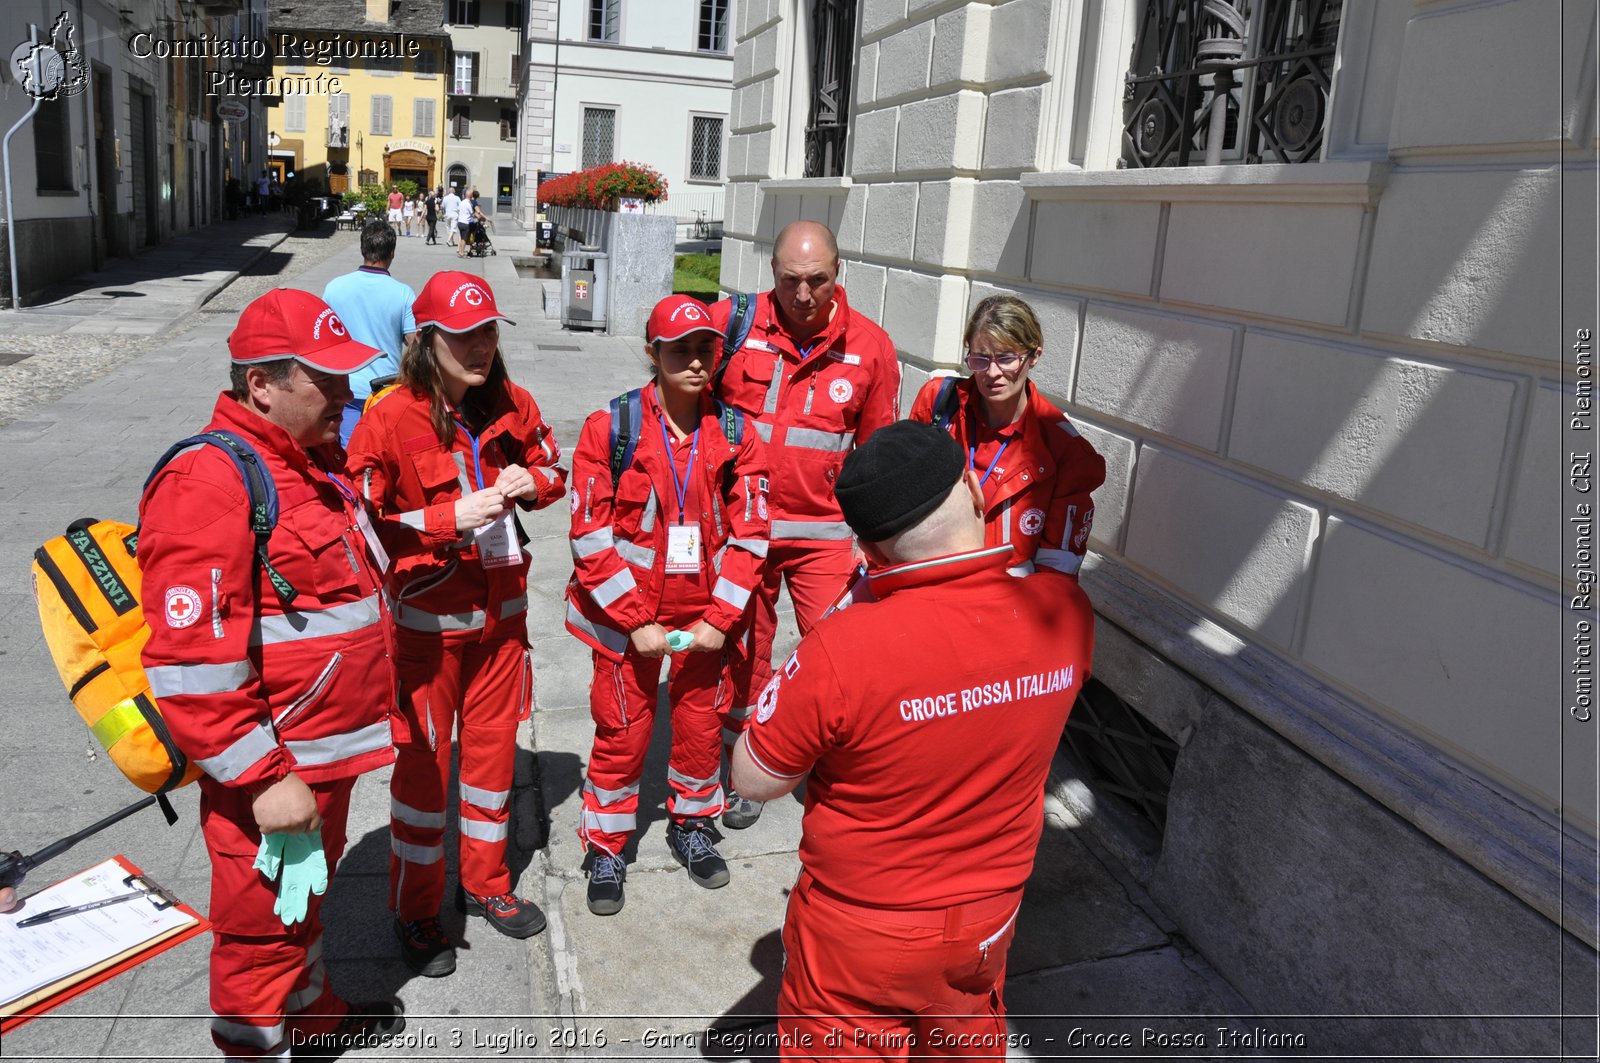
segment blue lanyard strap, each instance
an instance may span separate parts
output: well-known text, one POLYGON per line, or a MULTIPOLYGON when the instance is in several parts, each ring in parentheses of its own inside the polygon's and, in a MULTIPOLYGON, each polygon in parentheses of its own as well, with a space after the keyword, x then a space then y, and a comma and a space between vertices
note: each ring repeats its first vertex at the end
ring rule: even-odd
MULTIPOLYGON (((1010 440, 1006 439, 1001 445, 981 477, 980 482, 980 489, 984 486, 992 474, 1005 450, 1009 445, 1010 440)), ((969 447, 969 466, 976 472, 976 445, 969 447)))
POLYGON ((669 436, 664 413, 659 422, 667 458, 672 475, 678 506, 678 523, 683 524, 688 486, 697 452, 699 427, 690 435, 691 449, 688 464, 681 482, 678 477, 673 454, 674 448, 669 436))
POLYGON ((452 418, 457 426, 469 441, 472 452, 475 478, 478 490, 482 491, 485 487, 481 462, 481 448, 480 437, 473 434, 461 420, 452 414, 452 418))
POLYGON ((325 472, 329 480, 346 500, 355 505, 359 505, 357 500, 358 496, 352 487, 344 482, 340 477, 330 472, 325 472))

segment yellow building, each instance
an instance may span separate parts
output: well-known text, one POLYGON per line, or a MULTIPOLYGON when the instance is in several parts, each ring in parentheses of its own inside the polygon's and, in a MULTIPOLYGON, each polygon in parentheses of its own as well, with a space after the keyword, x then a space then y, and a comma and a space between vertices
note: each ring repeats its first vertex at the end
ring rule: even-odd
POLYGON ((445 106, 450 39, 442 27, 441 5, 427 0, 298 0, 291 4, 272 4, 268 29, 274 55, 268 143, 269 165, 281 182, 297 176, 315 195, 324 184, 329 192, 352 190, 364 183, 413 180, 423 189, 443 182, 442 154, 447 131, 445 106))

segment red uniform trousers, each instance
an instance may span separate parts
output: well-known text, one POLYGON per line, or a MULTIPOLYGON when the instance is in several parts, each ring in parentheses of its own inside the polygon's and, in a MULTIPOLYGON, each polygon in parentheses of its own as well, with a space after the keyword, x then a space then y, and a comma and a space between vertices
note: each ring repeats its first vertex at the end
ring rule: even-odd
MULTIPOLYGON (((640 657, 630 645, 620 663, 595 653, 590 699, 596 731, 582 794, 580 839, 586 847, 619 856, 631 833, 636 829, 639 788, 656 716, 660 671, 667 658, 640 657)), ((720 815, 726 802, 720 775, 721 752, 719 715, 731 702, 731 686, 727 674, 728 651, 718 653, 685 651, 672 654, 668 693, 672 735, 668 766, 668 815, 675 820, 720 815)), ((697 603, 680 604, 658 621, 669 630, 688 628, 701 618, 710 600, 702 595, 697 603)))
POLYGON ((494 897, 511 891, 506 859, 518 723, 529 714, 532 692, 531 663, 522 639, 511 637, 480 641, 477 633, 416 636, 401 628, 399 643, 400 709, 407 733, 396 745, 396 762, 391 781, 391 819, 390 906, 402 921, 434 917, 440 910, 445 878, 443 836, 451 767, 452 734, 459 728, 459 882, 468 893, 494 897))
MULTIPOLYGON (((310 895, 305 920, 287 928, 273 911, 277 887, 253 867, 261 842, 247 790, 220 785, 207 775, 199 779, 201 827, 211 859, 211 912, 213 940, 210 962, 210 996, 213 1040, 227 1058, 288 1058, 290 1044, 333 1030, 348 1008, 327 984, 322 957, 322 927, 319 913, 324 897, 310 895)), ((344 847, 347 815, 355 778, 311 784, 322 820, 321 836, 331 879, 344 847)))
POLYGON ((786 960, 778 1001, 781 1058, 860 1058, 905 1059, 909 1056, 949 1056, 1004 1059, 1007 1033, 1002 996, 1006 959, 1022 897, 1021 890, 947 909, 897 910, 860 906, 828 893, 804 870, 790 898, 782 934, 786 960), (827 1036, 834 1031, 838 1044, 828 1045, 827 1036))
POLYGON ((776 605, 781 585, 786 579, 800 635, 804 637, 827 610, 837 602, 846 588, 856 565, 851 542, 847 541, 790 541, 770 544, 761 585, 752 597, 752 623, 735 656, 733 666, 734 697, 730 708, 723 717, 723 744, 732 745, 747 724, 754 702, 771 678, 773 645, 777 626, 776 605))

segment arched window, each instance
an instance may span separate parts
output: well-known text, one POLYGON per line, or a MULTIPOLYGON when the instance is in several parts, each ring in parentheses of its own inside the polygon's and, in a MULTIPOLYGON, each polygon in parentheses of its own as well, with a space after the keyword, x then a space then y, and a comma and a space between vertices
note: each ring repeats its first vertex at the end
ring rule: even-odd
POLYGON ((467 167, 461 164, 453 164, 447 170, 447 185, 453 187, 459 192, 466 192, 470 187, 470 173, 467 167))

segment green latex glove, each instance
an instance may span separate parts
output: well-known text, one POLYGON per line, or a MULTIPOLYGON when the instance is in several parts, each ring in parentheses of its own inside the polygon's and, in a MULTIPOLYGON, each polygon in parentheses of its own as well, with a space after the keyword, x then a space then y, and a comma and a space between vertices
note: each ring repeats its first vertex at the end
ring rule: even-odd
MULTIPOLYGON (((324 895, 328 884, 328 870, 319 832, 302 834, 272 834, 263 836, 263 852, 274 846, 280 855, 276 866, 282 871, 274 911, 286 927, 305 920, 311 894, 324 895)), ((261 867, 261 856, 258 855, 257 867, 261 867)))
POLYGON ((290 836, 286 834, 264 834, 253 866, 269 880, 277 880, 282 867, 285 842, 290 836))
POLYGON ((680 652, 687 649, 693 644, 694 636, 689 631, 668 631, 667 640, 670 650, 674 652, 680 652))

